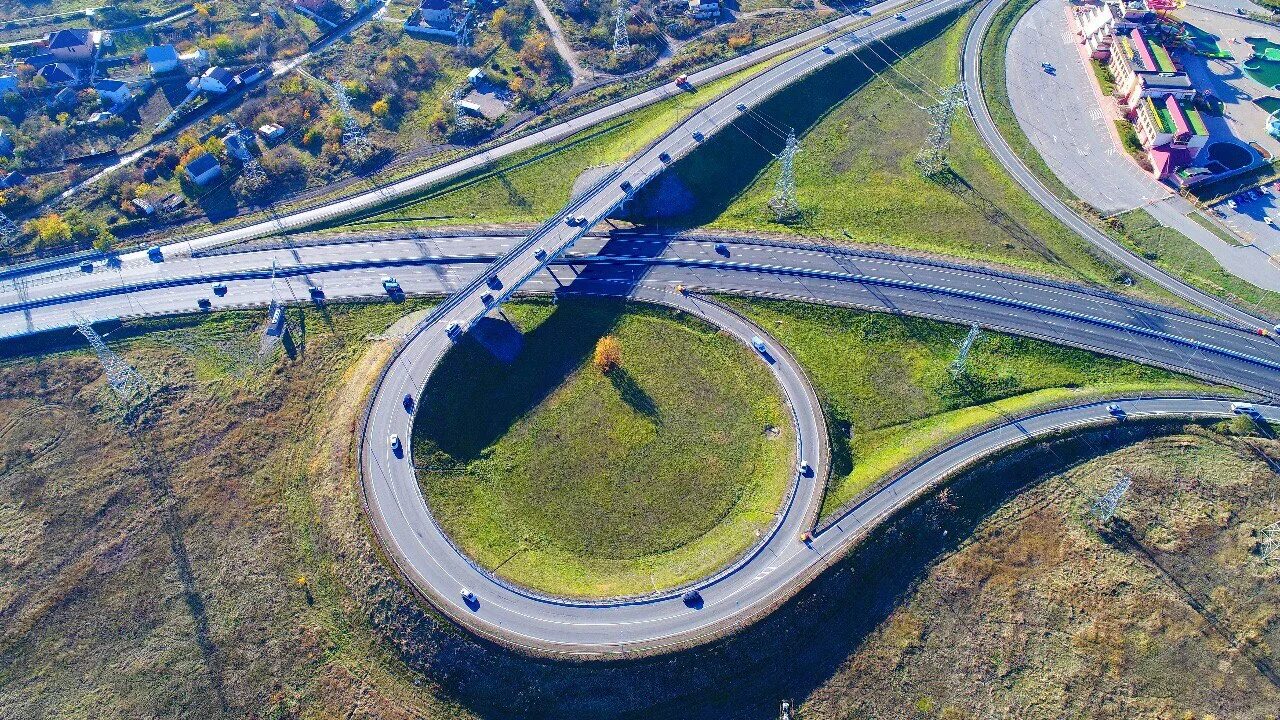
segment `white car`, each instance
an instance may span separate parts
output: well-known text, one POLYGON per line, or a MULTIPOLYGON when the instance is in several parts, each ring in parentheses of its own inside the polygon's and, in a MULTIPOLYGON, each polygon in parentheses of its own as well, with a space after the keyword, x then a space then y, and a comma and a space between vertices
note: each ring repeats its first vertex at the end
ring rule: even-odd
POLYGON ((751 339, 751 344, 758 352, 763 353, 767 352, 767 347, 763 340, 758 336, 753 336, 751 339))
POLYGON ((1242 402, 1233 402, 1231 405, 1231 409, 1233 413, 1243 415, 1253 415, 1256 411, 1255 407, 1250 403, 1242 402))
POLYGON ((391 450, 395 453, 401 452, 402 448, 402 444, 400 438, 395 433, 389 436, 389 443, 391 450))
POLYGON ((1120 417, 1125 415, 1125 411, 1121 407, 1116 404, 1110 404, 1106 407, 1109 414, 1115 417, 1120 417))
POLYGON ((460 590, 461 599, 468 605, 474 605, 478 603, 478 597, 471 591, 465 587, 460 590))

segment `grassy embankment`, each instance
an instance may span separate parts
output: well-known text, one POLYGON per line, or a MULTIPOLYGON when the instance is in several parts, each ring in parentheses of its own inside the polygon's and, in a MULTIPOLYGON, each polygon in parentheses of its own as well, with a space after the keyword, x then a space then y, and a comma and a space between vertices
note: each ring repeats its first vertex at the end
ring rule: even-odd
POLYGON ((290 311, 294 356, 255 364, 262 312, 238 312, 130 323, 110 334, 113 347, 145 376, 154 391, 147 410, 134 422, 122 422, 122 411, 82 342, 63 334, 5 344, 0 370, 0 644, 0 716, 76 718, 133 717, 408 717, 460 717, 437 700, 431 685, 415 689, 366 614, 396 588, 371 547, 348 461, 363 394, 392 345, 365 341, 405 311, 394 304, 290 311))
POLYGON ((794 461, 794 430, 775 381, 754 353, 699 320, 663 309, 608 300, 564 300, 557 306, 534 301, 511 304, 503 309, 524 334, 464 343, 446 357, 425 392, 412 445, 424 490, 436 518, 468 554, 503 577, 532 588, 561 595, 604 597, 647 592, 709 575, 751 546, 770 525, 789 484, 794 461), (595 342, 610 333, 621 342, 623 366, 605 376, 590 363, 595 342), (500 361, 485 345, 518 354, 500 361))
POLYGON ((1233 302, 1243 307, 1261 309, 1273 314, 1280 314, 1280 293, 1263 289, 1226 271, 1210 253, 1178 232, 1162 225, 1144 209, 1137 209, 1115 217, 1110 223, 1114 235, 1133 251, 1167 272, 1206 292, 1233 302))
POLYGON ((947 370, 968 328, 933 321, 812 305, 736 299, 729 301, 776 335, 804 365, 820 396, 830 425, 833 448, 833 474, 824 505, 824 514, 832 512, 922 452, 983 425, 1039 407, 1066 401, 1082 401, 1108 393, 1205 389, 1203 384, 1165 371, 1029 339, 984 332, 972 348, 965 375, 954 377, 947 370))
MULTIPOLYGON (((1130 445, 1051 477, 989 511, 984 500, 998 482, 957 484, 942 499, 917 510, 915 529, 927 533, 938 525, 962 534, 937 563, 928 568, 872 634, 800 705, 803 717, 815 720, 855 717, 985 718, 1142 717, 1269 719, 1280 705, 1280 693, 1265 672, 1280 663, 1280 568, 1266 566, 1257 555, 1255 530, 1274 521, 1275 476, 1260 455, 1280 452, 1277 442, 1217 433, 1192 426, 1186 432, 1130 445), (1102 532, 1089 514, 1090 503, 1114 484, 1121 471, 1134 479, 1110 528, 1102 532), (970 533, 961 518, 975 515, 986 518, 970 533)), ((900 561, 882 549, 883 561, 900 561)))

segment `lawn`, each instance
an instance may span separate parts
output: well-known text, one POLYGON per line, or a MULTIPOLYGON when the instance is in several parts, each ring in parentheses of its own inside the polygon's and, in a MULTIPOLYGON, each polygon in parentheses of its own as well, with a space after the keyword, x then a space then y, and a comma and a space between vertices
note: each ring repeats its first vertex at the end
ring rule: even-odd
POLYGON ((1260 288, 1225 271, 1211 254, 1180 233, 1162 225, 1144 209, 1137 209, 1118 216, 1110 222, 1114 235, 1133 251, 1167 272, 1206 292, 1243 306, 1262 309, 1273 315, 1280 313, 1280 294, 1260 288))
POLYGON ((447 355, 426 389, 415 427, 413 450, 424 491, 435 517, 466 553, 507 580, 557 595, 603 597, 643 593, 707 576, 750 547, 770 525, 793 476, 794 440, 790 419, 773 378, 754 353, 699 320, 664 309, 594 299, 515 303, 503 309, 523 335, 504 324, 478 330, 485 342, 469 340, 447 355), (589 362, 595 342, 610 333, 621 343, 623 366, 605 376, 589 362))
POLYGON ((1165 371, 1039 341, 985 331, 973 346, 964 376, 954 377, 948 370, 967 331, 966 327, 927 320, 814 305, 733 298, 730 302, 772 332, 804 365, 820 396, 831 429, 833 469, 823 513, 830 514, 921 453, 973 429, 1034 408, 1065 401, 1082 401, 1108 393, 1205 388, 1200 383, 1165 371))

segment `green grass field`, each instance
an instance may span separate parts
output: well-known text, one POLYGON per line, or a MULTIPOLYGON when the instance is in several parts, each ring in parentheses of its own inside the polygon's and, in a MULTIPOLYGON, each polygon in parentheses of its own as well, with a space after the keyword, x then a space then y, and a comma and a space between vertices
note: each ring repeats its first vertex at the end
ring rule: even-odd
POLYGON ((772 332, 804 364, 827 412, 832 442, 833 470, 823 514, 832 512, 916 456, 967 431, 1040 406, 1127 391, 1203 388, 1203 384, 1165 371, 1034 340, 988 332, 981 335, 971 351, 967 374, 957 379, 947 371, 968 328, 940 322, 815 305, 730 298, 729 302, 772 332))
POLYGON ((415 429, 413 449, 423 487, 435 517, 468 554, 503 577, 532 588, 563 595, 600 597, 642 593, 709 575, 748 548, 770 524, 789 483, 794 459, 793 429, 774 380, 755 354, 701 321, 663 309, 605 300, 568 300, 556 305, 533 301, 510 304, 504 310, 521 332, 478 329, 484 342, 469 340, 447 355, 426 389, 415 429), (623 367, 606 376, 589 363, 597 338, 613 333, 622 344, 623 367), (510 365, 496 358, 491 347, 510 349, 521 343, 510 365))

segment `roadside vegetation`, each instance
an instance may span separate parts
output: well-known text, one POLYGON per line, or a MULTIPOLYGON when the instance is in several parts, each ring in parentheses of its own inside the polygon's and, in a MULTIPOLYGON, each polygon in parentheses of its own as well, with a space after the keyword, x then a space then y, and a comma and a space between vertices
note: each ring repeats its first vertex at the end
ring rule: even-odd
POLYGON ((521 333, 496 322, 477 328, 470 339, 450 352, 433 375, 421 402, 412 446, 423 489, 436 519, 467 554, 508 580, 556 595, 603 597, 640 594, 688 582, 716 571, 750 547, 771 524, 792 477, 795 452, 790 416, 770 372, 753 352, 692 317, 660 308, 600 299, 565 299, 554 305, 536 300, 505 305, 504 313, 521 333))
POLYGON ((101 377, 100 367, 81 341, 62 332, 0 345, 0 584, 0 716, 33 718, 216 717, 460 717, 407 680, 366 613, 395 584, 379 585, 378 562, 368 540, 346 460, 366 388, 392 345, 365 341, 405 312, 400 305, 366 305, 289 312, 290 352, 257 361, 262 311, 131 322, 109 334, 113 347, 142 373, 153 390, 145 410, 129 421, 101 377))
POLYGON ((832 444, 833 471, 822 513, 828 516, 920 454, 975 429, 1039 407, 1086 400, 1113 393, 1207 389, 1205 385, 1173 373, 1039 341, 985 331, 974 344, 963 374, 948 371, 968 328, 935 321, 816 305, 732 298, 727 300, 772 332, 802 362, 821 398, 828 420, 832 444))
MULTIPOLYGON (((964 530, 839 669, 800 705, 801 717, 817 720, 856 717, 983 718, 1138 717, 1268 719, 1280 705, 1273 669, 1280 663, 1280 566, 1266 566, 1257 554, 1257 530, 1277 520, 1271 499, 1280 485, 1267 462, 1280 452, 1277 442, 1189 426, 1181 432, 1128 445, 1047 479, 989 512, 971 534, 964 530), (1133 480, 1114 521, 1101 529, 1088 508, 1124 474, 1133 480)), ((918 522, 901 530, 936 534, 938 526, 955 531, 958 518, 972 517, 1000 481, 994 468, 983 483, 962 483, 914 513, 918 522)), ((889 541, 878 557, 886 563, 902 562, 889 541)), ((1004 473, 1028 472, 1024 465, 1006 465, 1004 473)))
POLYGON ((1210 294, 1224 298, 1243 307, 1262 310, 1271 315, 1280 314, 1280 293, 1263 289, 1226 271, 1208 252, 1180 233, 1162 225, 1144 209, 1137 209, 1112 218, 1108 223, 1114 235, 1133 251, 1167 272, 1210 294))

